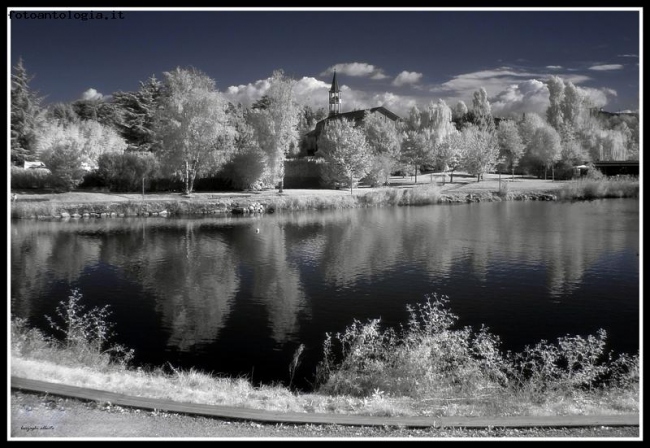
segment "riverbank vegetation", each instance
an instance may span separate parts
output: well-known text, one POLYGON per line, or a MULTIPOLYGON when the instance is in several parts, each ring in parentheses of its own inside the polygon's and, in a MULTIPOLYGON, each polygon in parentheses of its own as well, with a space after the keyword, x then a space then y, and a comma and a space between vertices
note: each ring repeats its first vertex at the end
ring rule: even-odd
MULTIPOLYGON (((151 77, 133 92, 116 92, 103 98, 45 105, 42 98, 29 87, 31 79, 21 59, 12 72, 11 99, 11 189, 50 188, 61 192, 83 189, 104 189, 113 192, 181 192, 237 190, 259 191, 290 188, 348 188, 352 195, 357 186, 384 187, 393 173, 412 174, 415 186, 419 176, 429 171, 445 172, 453 183, 455 173, 464 170, 481 183, 488 173, 530 174, 545 179, 571 179, 583 173, 587 162, 639 160, 639 121, 636 113, 603 114, 594 109, 587 91, 555 76, 548 80, 550 105, 545 114, 527 113, 520 116, 494 117, 485 88, 475 91, 470 108, 461 101, 452 108, 441 99, 410 108, 406 117, 399 117, 383 107, 362 111, 350 122, 343 113, 328 118, 324 107, 315 111, 308 105, 298 103, 294 88, 297 82, 278 70, 269 77, 267 93, 252 105, 231 104, 217 88, 214 80, 196 68, 177 68, 165 72, 163 81, 151 77)), ((597 193, 589 186, 587 196, 597 193)))
POLYGON ((558 200, 567 201, 612 198, 639 198, 639 178, 629 176, 609 177, 587 177, 570 181, 555 182, 521 178, 498 181, 496 175, 490 175, 477 187, 475 183, 458 183, 458 173, 456 183, 432 181, 415 186, 395 186, 358 189, 353 195, 334 190, 300 190, 299 194, 287 189, 282 195, 272 192, 240 195, 224 193, 216 194, 195 193, 191 198, 175 194, 121 195, 97 193, 77 193, 74 200, 63 194, 21 194, 11 204, 10 217, 16 219, 45 218, 82 218, 148 216, 186 216, 231 213, 252 213, 265 213, 316 210, 331 210, 366 207, 447 204, 520 200, 558 200))
POLYGON ((589 200, 607 198, 639 198, 639 182, 637 178, 628 176, 619 176, 608 178, 590 178, 580 179, 567 184, 557 192, 559 200, 589 200))
MULTIPOLYGON (((408 308, 410 319, 402 328, 384 328, 378 319, 364 323, 356 321, 342 333, 325 335, 323 358, 317 369, 314 391, 301 393, 279 384, 254 387, 247 378, 226 378, 194 370, 182 371, 170 365, 147 370, 130 366, 132 351, 110 343, 111 327, 108 308, 86 310, 81 303, 81 293, 73 291, 68 301, 61 304, 55 317, 50 319, 52 330, 58 331, 60 338, 53 338, 30 326, 26 320, 14 318, 11 323, 11 375, 132 395, 189 402, 247 407, 278 411, 368 414, 372 415, 489 416, 639 413, 639 356, 623 354, 615 357, 606 351, 606 334, 602 331, 590 336, 564 336, 555 343, 542 341, 520 353, 502 353, 498 337, 485 329, 457 328, 457 317, 450 311, 446 297, 428 297, 424 303, 408 308)), ((297 352, 288 370, 293 375, 302 355, 297 352)))

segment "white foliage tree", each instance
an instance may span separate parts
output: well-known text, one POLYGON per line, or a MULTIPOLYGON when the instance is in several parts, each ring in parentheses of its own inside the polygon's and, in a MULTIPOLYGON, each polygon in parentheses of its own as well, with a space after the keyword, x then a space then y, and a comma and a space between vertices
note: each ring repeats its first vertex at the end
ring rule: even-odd
POLYGON ((546 82, 549 92, 549 100, 550 104, 546 111, 547 121, 552 127, 558 131, 560 131, 564 123, 563 104, 565 97, 565 86, 563 80, 557 76, 553 76, 546 82))
POLYGON ((204 173, 218 170, 228 159, 233 146, 227 142, 235 134, 226 115, 227 102, 215 88, 214 80, 197 70, 177 68, 173 71, 164 73, 165 81, 156 122, 156 132, 161 144, 159 152, 163 168, 180 176, 184 183, 185 194, 189 195, 193 189, 195 179, 204 173))
POLYGON ((46 122, 40 130, 37 148, 37 154, 43 159, 43 154, 56 148, 67 147, 73 147, 78 152, 81 162, 87 170, 97 169, 100 155, 107 153, 122 153, 127 148, 127 144, 117 131, 94 120, 66 123, 55 120, 46 122))
POLYGON ((479 181, 485 173, 493 170, 497 163, 499 151, 497 139, 494 133, 474 125, 469 125, 462 130, 462 143, 463 147, 462 154, 462 165, 468 173, 477 176, 477 181, 479 181))
POLYGON ((251 121, 255 129, 259 144, 266 157, 268 183, 272 185, 278 185, 281 193, 283 191, 284 181, 284 166, 288 153, 299 151, 298 138, 298 128, 301 111, 295 100, 293 89, 296 82, 286 76, 280 69, 273 73, 266 96, 267 100, 264 106, 251 111, 251 121))
POLYGON ((448 139, 448 137, 456 132, 455 126, 452 120, 452 111, 444 100, 440 99, 436 104, 431 104, 428 109, 429 119, 429 126, 433 134, 433 138, 436 145, 441 144, 448 139))
MULTIPOLYGON (((553 168, 555 163, 560 159, 562 147, 560 135, 553 127, 547 125, 537 129, 533 135, 530 145, 530 155, 544 166, 545 170, 545 179, 546 177, 546 171, 549 167, 553 168)), ((553 173, 553 180, 554 178, 554 171, 553 173)))
POLYGON ((396 123, 376 111, 375 113, 367 113, 363 120, 362 125, 372 156, 371 167, 365 179, 372 185, 376 185, 382 182, 387 185, 391 173, 396 166, 399 160, 401 147, 399 134, 396 123))
POLYGON ((323 169, 325 180, 331 182, 348 184, 351 194, 354 183, 365 176, 370 168, 372 163, 371 152, 364 133, 362 129, 355 127, 353 123, 345 119, 339 119, 330 121, 319 138, 318 143, 319 153, 324 159, 326 163, 323 169))
POLYGON ((456 105, 453 110, 453 119, 458 120, 464 117, 468 112, 468 108, 466 104, 461 99, 456 105))
POLYGON ((495 125, 491 110, 491 106, 489 102, 487 92, 484 88, 480 88, 479 90, 474 92, 472 103, 472 112, 474 116, 474 122, 480 129, 492 133, 495 129, 495 125))
POLYGON ((523 154, 524 147, 516 122, 509 120, 501 120, 497 129, 497 134, 500 152, 499 154, 502 159, 507 162, 511 169, 514 178, 514 169, 523 154))

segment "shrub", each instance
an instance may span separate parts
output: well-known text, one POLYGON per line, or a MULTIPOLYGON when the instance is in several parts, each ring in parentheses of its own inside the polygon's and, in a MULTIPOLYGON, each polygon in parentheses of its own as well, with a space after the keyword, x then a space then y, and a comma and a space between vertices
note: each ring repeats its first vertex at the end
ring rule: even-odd
POLYGON ((285 188, 319 188, 321 184, 321 179, 322 175, 321 171, 324 161, 322 158, 302 158, 300 159, 287 159, 285 162, 285 175, 284 184, 285 188))
POLYGON ((592 164, 590 162, 587 166, 587 171, 585 177, 586 179, 593 180, 601 180, 605 177, 603 173, 592 164))
POLYGON ((458 318, 446 308, 447 297, 428 297, 425 303, 415 308, 407 307, 410 316, 408 325, 400 334, 391 329, 381 330, 379 319, 373 320, 365 324, 356 321, 342 333, 326 337, 324 360, 318 367, 317 378, 321 385, 321 390, 327 393, 369 396, 377 389, 394 395, 416 397, 429 396, 447 396, 460 393, 471 394, 494 385, 504 377, 505 362, 498 349, 499 340, 484 329, 475 335, 469 327, 457 330, 452 329, 458 318), (335 346, 339 348, 340 356, 336 354, 335 346))
POLYGON ((67 144, 62 143, 53 146, 41 154, 41 159, 51 171, 52 175, 52 186, 55 190, 64 192, 74 190, 83 180, 85 172, 82 168, 83 158, 79 149, 75 143, 67 144))
POLYGON ((100 156, 98 162, 98 175, 104 182, 108 186, 111 191, 140 191, 142 187, 142 179, 144 178, 148 184, 151 183, 151 179, 157 176, 159 169, 159 164, 155 157, 152 153, 140 152, 129 152, 127 153, 105 153, 100 156))
POLYGON ((37 169, 25 169, 18 167, 12 166, 10 171, 11 181, 11 189, 45 189, 50 187, 52 183, 52 176, 49 170, 37 169))
POLYGON ((128 350, 120 345, 109 345, 109 341, 113 334, 112 329, 114 325, 107 320, 110 313, 107 306, 100 308, 95 307, 87 311, 80 303, 82 296, 78 290, 73 290, 67 301, 60 303, 56 310, 60 323, 48 316, 46 316, 51 328, 63 334, 62 344, 67 354, 72 355, 75 360, 85 365, 98 366, 105 366, 114 361, 124 365, 132 359, 134 350, 128 350))
POLYGON ((259 187, 259 183, 264 173, 265 168, 264 157, 264 153, 258 148, 247 148, 246 150, 238 153, 224 167, 222 171, 224 176, 230 183, 233 188, 242 190, 247 189, 255 189, 259 187))
POLYGON ((27 319, 19 318, 15 318, 11 320, 11 352, 12 356, 40 357, 45 352, 51 350, 52 345, 50 339, 37 329, 28 327, 27 319))
POLYGON ((388 154, 378 154, 372 156, 372 161, 368 172, 363 181, 372 187, 388 185, 390 176, 390 174, 395 166, 395 161, 388 154))
POLYGON ((476 333, 470 327, 454 328, 459 318, 448 310, 448 298, 434 296, 416 307, 407 307, 409 318, 408 325, 399 332, 390 328, 382 329, 378 318, 364 324, 356 320, 342 333, 326 335, 323 360, 318 366, 316 379, 320 391, 325 393, 369 397, 379 390, 396 396, 439 399, 452 397, 470 400, 488 391, 492 398, 524 397, 536 401, 552 401, 555 397, 582 392, 591 392, 598 388, 613 386, 629 390, 638 387, 639 379, 638 356, 623 355, 612 361, 612 355, 605 352, 606 334, 602 329, 596 335, 559 338, 556 345, 543 341, 518 353, 501 353, 499 338, 483 327, 476 333))

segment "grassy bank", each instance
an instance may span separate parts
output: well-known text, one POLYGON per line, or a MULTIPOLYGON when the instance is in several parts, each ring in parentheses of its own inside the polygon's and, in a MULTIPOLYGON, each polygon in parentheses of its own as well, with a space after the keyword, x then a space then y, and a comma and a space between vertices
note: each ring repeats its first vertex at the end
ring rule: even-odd
POLYGON ((177 194, 155 194, 142 196, 135 194, 118 195, 114 194, 78 193, 74 196, 50 194, 21 194, 11 205, 11 217, 18 219, 38 218, 51 219, 150 216, 225 214, 236 213, 242 214, 310 210, 327 210, 366 207, 422 205, 501 201, 508 200, 588 200, 604 198, 639 198, 639 182, 637 178, 622 177, 593 180, 582 180, 555 182, 532 179, 500 180, 493 178, 478 183, 470 182, 461 182, 441 184, 434 182, 415 185, 400 184, 389 187, 356 189, 355 194, 331 190, 287 190, 282 194, 272 191, 244 194, 212 193, 197 193, 188 198, 177 194))
MULTIPOLYGON (((13 319, 11 326, 11 374, 21 377, 140 396, 187 402, 236 406, 278 411, 360 414, 390 416, 502 416, 519 415, 610 414, 639 412, 639 356, 610 357, 605 351, 605 334, 561 338, 554 344, 543 341, 521 353, 501 353, 498 338, 485 329, 456 328, 457 317, 448 310, 446 299, 429 298, 425 303, 409 309, 411 319, 402 331, 382 327, 380 321, 356 322, 343 333, 325 336, 323 359, 317 371, 317 385, 313 393, 299 393, 280 385, 255 387, 245 378, 224 378, 201 372, 159 368, 151 370, 129 367, 130 351, 109 344, 110 328, 107 309, 84 311, 79 293, 73 293, 68 301, 59 307, 58 319, 52 319, 52 326, 64 336, 57 341, 30 327, 25 320, 13 319)), ((300 355, 298 351, 290 369, 298 365, 300 355)))

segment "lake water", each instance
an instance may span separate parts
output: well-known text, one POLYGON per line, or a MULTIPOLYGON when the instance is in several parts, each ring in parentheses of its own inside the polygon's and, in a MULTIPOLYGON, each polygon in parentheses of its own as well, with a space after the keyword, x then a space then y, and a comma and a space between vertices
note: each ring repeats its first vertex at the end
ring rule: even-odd
POLYGON ((607 330, 610 350, 635 354, 639 348, 639 201, 614 199, 575 203, 513 202, 361 209, 245 217, 96 219, 63 222, 24 220, 10 223, 11 313, 49 332, 46 315, 54 316, 56 305, 78 287, 88 307, 110 305, 117 335, 115 341, 135 349, 137 365, 161 366, 168 362, 176 367, 252 377, 254 383, 288 382, 288 368, 296 348, 303 342, 306 348, 294 382, 305 388, 311 381, 326 332, 340 332, 354 321, 380 317, 389 326, 406 322, 406 305, 422 303, 426 294, 435 293, 449 296, 451 310, 460 317, 459 324, 479 328, 482 323, 502 339, 504 350, 520 350, 543 339, 554 341, 561 336, 595 334, 600 327, 607 330))

